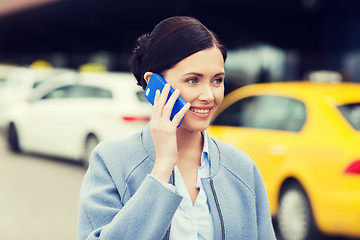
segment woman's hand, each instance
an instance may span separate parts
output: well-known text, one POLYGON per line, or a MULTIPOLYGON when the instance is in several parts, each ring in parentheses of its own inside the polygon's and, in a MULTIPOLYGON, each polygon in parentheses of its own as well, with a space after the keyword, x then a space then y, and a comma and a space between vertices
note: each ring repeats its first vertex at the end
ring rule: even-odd
POLYGON ((176 89, 169 99, 167 103, 166 102, 170 89, 170 85, 166 83, 161 94, 159 90, 157 90, 155 96, 150 129, 156 153, 156 161, 151 174, 158 179, 165 182, 168 182, 173 169, 176 164, 178 156, 177 141, 176 132, 177 128, 185 114, 190 107, 190 103, 187 103, 174 117, 172 121, 170 121, 170 116, 175 102, 180 95, 180 91, 176 89))

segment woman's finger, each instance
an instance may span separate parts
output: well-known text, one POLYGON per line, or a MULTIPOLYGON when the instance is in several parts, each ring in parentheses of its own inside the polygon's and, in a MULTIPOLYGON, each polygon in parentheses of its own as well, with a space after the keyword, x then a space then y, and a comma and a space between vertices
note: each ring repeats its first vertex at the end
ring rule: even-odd
MULTIPOLYGON (((161 92, 160 96, 157 102, 157 105, 161 107, 162 108, 163 108, 167 100, 170 90, 170 86, 169 84, 165 84, 165 85, 162 91, 161 92)), ((155 106, 155 103, 154 104, 155 106)))
POLYGON ((182 119, 185 115, 186 113, 189 109, 191 105, 189 102, 187 102, 174 117, 172 121, 172 125, 173 124, 177 127, 180 123, 182 119))
POLYGON ((165 105, 163 109, 163 117, 170 119, 171 113, 173 109, 174 105, 176 101, 180 95, 180 90, 176 89, 170 97, 165 105))
POLYGON ((167 97, 169 93, 170 87, 170 85, 168 84, 166 84, 163 89, 161 93, 160 94, 160 90, 157 90, 156 93, 158 93, 158 97, 155 99, 154 100, 153 112, 153 116, 157 117, 161 117, 163 112, 163 108, 166 102, 167 97))
POLYGON ((161 116, 162 110, 160 109, 161 110, 157 110, 159 109, 158 105, 159 107, 158 103, 160 96, 160 90, 156 90, 154 100, 154 102, 152 114, 152 119, 154 119, 154 117, 161 116))

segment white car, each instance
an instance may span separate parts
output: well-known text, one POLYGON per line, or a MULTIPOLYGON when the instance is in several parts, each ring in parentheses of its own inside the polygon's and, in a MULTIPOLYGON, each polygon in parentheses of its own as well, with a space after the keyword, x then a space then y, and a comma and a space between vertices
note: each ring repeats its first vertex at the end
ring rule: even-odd
POLYGON ((17 67, 13 65, 8 65, 0 64, 0 90, 2 86, 6 80, 9 73, 15 68, 17 67))
MULTIPOLYGON (((37 68, 17 67, 13 67, 8 69, 0 87, 0 128, 3 128, 5 123, 4 120, 4 113, 8 107, 15 103, 24 102, 31 94, 34 89, 42 83, 55 76, 67 72, 72 71, 67 69, 49 68, 37 68)), ((0 69, 2 71, 5 69, 0 69)))
POLYGON ((136 85, 136 79, 129 73, 67 73, 54 78, 38 87, 32 94, 32 99, 24 103, 15 105, 6 113, 7 127, 6 135, 9 147, 13 151, 17 152, 24 151, 77 160, 82 161, 87 166, 90 154, 96 144, 100 141, 121 139, 141 130, 148 124, 151 116, 151 104, 145 99, 142 89, 136 85))

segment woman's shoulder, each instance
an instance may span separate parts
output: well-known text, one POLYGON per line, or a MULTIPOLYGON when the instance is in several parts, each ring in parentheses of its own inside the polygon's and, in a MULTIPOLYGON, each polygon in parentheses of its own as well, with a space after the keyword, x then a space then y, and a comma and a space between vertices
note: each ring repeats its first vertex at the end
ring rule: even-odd
POLYGON ((91 161, 101 161, 105 165, 107 169, 119 171, 119 170, 123 171, 127 169, 129 171, 134 168, 142 161, 148 156, 144 150, 142 145, 141 136, 141 132, 124 139, 119 140, 105 141, 100 142, 94 149, 90 163, 91 165, 91 161))
POLYGON ((255 163, 254 162, 248 154, 236 147, 232 145, 213 138, 210 138, 216 145, 218 148, 220 156, 220 158, 222 161, 221 163, 225 163, 223 161, 226 163, 229 163, 237 165, 239 164, 243 166, 246 165, 253 167, 255 163))
POLYGON ((218 149, 219 155, 219 162, 220 166, 228 172, 235 176, 235 177, 239 179, 252 189, 254 188, 254 181, 256 177, 256 173, 258 169, 255 163, 248 154, 244 152, 236 147, 232 145, 213 138, 210 139, 214 142, 218 149))
POLYGON ((139 149, 141 149, 141 135, 142 134, 138 133, 136 134, 131 136, 124 139, 116 140, 110 140, 102 141, 98 144, 94 150, 94 151, 102 156, 106 156, 111 158, 114 157, 125 154, 131 154, 134 152, 139 152, 139 149))

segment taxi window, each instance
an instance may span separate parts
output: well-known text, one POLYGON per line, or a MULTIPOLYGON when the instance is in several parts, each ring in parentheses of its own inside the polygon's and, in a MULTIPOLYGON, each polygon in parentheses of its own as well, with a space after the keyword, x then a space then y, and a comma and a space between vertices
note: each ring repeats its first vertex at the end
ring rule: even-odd
POLYGON ((113 98, 112 94, 110 90, 98 87, 89 86, 73 85, 67 85, 69 86, 65 86, 57 88, 53 90, 41 98, 44 99, 50 99, 69 98, 113 98))
POLYGON ((240 100, 234 103, 227 108, 213 120, 212 125, 230 126, 234 126, 249 127, 251 123, 253 114, 255 109, 256 109, 256 105, 257 97, 252 96, 254 97, 248 97, 240 100))
POLYGON ((74 85, 71 90, 68 97, 73 98, 112 98, 112 94, 110 90, 98 87, 93 86, 75 85, 74 85))
POLYGON ((231 105, 216 118, 211 125, 233 126, 255 128, 279 130, 292 131, 300 131, 305 122, 306 116, 305 105, 300 101, 290 98, 279 96, 252 96, 240 100, 231 105))
POLYGON ((338 107, 341 112, 343 115, 347 120, 356 130, 360 130, 360 103, 354 103, 356 104, 351 104, 343 105, 338 107))
POLYGON ((297 100, 291 98, 279 96, 261 96, 258 103, 257 110, 255 114, 252 122, 250 127, 258 128, 278 130, 295 131, 300 131, 305 121, 306 115, 305 107, 303 103, 297 100))
POLYGON ((98 87, 94 87, 93 92, 93 97, 102 98, 113 98, 112 92, 110 90, 98 87))
POLYGON ((136 93, 137 99, 141 102, 147 102, 149 101, 145 98, 144 93, 144 91, 137 91, 136 93))
POLYGON ((70 89, 71 91, 71 86, 65 86, 54 89, 41 98, 42 99, 53 99, 66 98, 68 96, 70 89))

